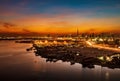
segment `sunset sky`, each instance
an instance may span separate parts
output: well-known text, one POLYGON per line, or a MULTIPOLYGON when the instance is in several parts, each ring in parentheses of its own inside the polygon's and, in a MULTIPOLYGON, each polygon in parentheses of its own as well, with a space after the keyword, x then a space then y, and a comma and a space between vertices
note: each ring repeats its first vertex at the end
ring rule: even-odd
POLYGON ((80 32, 119 32, 120 30, 120 0, 0 0, 0 34, 4 35, 9 34, 19 34, 17 33, 21 34, 40 33, 47 33, 45 34, 52 33, 72 33, 76 32, 77 27, 78 28, 80 32))

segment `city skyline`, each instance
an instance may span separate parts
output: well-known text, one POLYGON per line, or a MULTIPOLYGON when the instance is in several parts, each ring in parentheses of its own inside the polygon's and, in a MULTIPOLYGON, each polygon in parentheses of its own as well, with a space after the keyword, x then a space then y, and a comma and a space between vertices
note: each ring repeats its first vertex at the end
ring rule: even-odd
POLYGON ((118 0, 83 0, 58 0, 35 0, 37 1, 31 0, 10 0, 12 1, 6 0, 1 0, 0 3, 1 7, 0 5, 0 34, 4 35, 13 34, 17 34, 21 35, 21 34, 25 35, 30 34, 52 34, 71 33, 75 33, 77 28, 80 30, 78 31, 82 33, 86 32, 88 33, 92 32, 94 33, 105 32, 111 32, 115 33, 120 31, 120 22, 119 24, 120 18, 120 1, 118 0))

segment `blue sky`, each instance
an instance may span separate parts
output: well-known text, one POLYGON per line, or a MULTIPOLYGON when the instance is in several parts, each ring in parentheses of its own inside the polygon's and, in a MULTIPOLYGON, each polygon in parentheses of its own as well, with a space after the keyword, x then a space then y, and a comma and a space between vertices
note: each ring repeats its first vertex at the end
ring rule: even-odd
MULTIPOLYGON (((17 31, 17 30, 22 31, 23 27, 27 30, 32 31, 37 31, 37 29, 39 29, 43 31, 46 31, 46 29, 51 29, 51 27, 56 28, 57 31, 60 28, 69 28, 69 32, 74 31, 74 27, 75 25, 81 28, 81 31, 87 31, 91 29, 97 30, 98 27, 98 31, 100 27, 103 31, 106 26, 106 29, 111 28, 111 29, 115 28, 115 30, 119 28, 120 26, 119 22, 120 20, 120 0, 0 0, 0 22, 4 23, 5 22, 15 24, 19 25, 16 27, 10 27, 11 29, 11 31, 17 31), (49 23, 49 27, 48 25, 49 23), (21 30, 20 29, 21 27, 21 30)), ((3 25, 1 25, 1 30, 5 30, 5 29, 3 25)), ((51 32, 54 32, 52 29, 51 32)), ((61 29, 59 30, 62 31, 61 29)))
POLYGON ((11 9, 11 11, 15 10, 19 12, 19 13, 28 14, 36 14, 41 13, 50 14, 48 13, 52 14, 56 14, 61 12, 62 14, 62 9, 67 9, 71 10, 72 13, 79 13, 83 11, 89 11, 93 12, 92 11, 97 13, 101 12, 99 13, 105 13, 102 15, 106 14, 104 15, 108 14, 109 16, 109 14, 113 16, 114 14, 115 16, 120 14, 120 0, 1 0, 0 5, 1 5, 0 8, 2 11, 8 11, 6 10, 10 11, 11 9))

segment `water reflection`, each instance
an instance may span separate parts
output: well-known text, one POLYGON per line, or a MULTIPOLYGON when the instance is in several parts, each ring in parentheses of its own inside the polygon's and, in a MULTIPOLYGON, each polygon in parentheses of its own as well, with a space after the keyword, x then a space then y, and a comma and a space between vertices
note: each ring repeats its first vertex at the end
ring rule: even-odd
MULTIPOLYGON (((56 60, 56 55, 52 55, 54 52, 51 54, 49 53, 46 55, 47 51, 39 53, 41 51, 36 49, 34 54, 33 51, 31 51, 27 52, 26 49, 32 46, 32 44, 28 44, 14 43, 14 41, 0 41, 0 56, 3 56, 1 57, 0 58, 0 81, 120 81, 119 74, 120 76, 120 69, 118 68, 112 69, 104 67, 102 67, 99 65, 94 65, 94 68, 90 69, 91 68, 83 68, 83 64, 79 63, 79 60, 75 59, 75 57, 79 59, 78 56, 82 58, 85 55, 81 55, 81 53, 77 51, 73 52, 76 53, 72 55, 76 56, 70 60, 70 57, 68 58, 69 55, 64 58, 60 59, 62 58, 57 59, 56 60), (55 59, 51 61, 47 60, 49 56, 50 59, 55 59), (35 56, 35 54, 37 55, 39 56, 35 56), (71 64, 72 61, 72 66, 71 64), (38 55, 37 53, 38 52, 38 55), (69 59, 66 59, 67 58, 69 59)), ((60 53, 60 55, 64 54, 64 52, 62 53, 60 53)), ((100 62, 102 61, 104 64, 104 61, 102 60, 100 60, 100 62)), ((89 60, 88 58, 87 63, 89 60)), ((57 55, 57 50, 56 53, 57 55)), ((99 58, 94 58, 97 59, 99 58)), ((87 58, 86 56, 85 58, 87 58)), ((94 64, 93 62, 92 64, 94 64)), ((58 55, 57 57, 58 58, 58 55)))

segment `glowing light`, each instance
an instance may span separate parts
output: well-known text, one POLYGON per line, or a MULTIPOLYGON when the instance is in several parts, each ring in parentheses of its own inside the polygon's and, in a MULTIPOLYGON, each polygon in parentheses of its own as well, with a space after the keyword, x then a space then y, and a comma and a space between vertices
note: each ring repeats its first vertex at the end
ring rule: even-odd
POLYGON ((102 56, 97 58, 100 60, 105 61, 112 61, 112 58, 108 56, 102 56))
POLYGON ((54 44, 57 44, 57 41, 53 41, 54 44))
POLYGON ((63 44, 67 45, 68 44, 65 40, 63 43, 63 44))
POLYGON ((91 41, 86 41, 86 43, 90 46, 95 47, 93 48, 103 49, 115 51, 120 52, 120 49, 118 48, 107 47, 103 45, 99 45, 91 43, 91 41))
POLYGON ((92 46, 92 43, 88 41, 86 41, 87 44, 91 46, 92 46))
POLYGON ((46 40, 43 42, 46 44, 49 42, 46 40))
POLYGON ((106 55, 106 60, 109 61, 113 60, 111 59, 113 58, 111 58, 107 56, 106 55))
POLYGON ((104 60, 103 56, 99 57, 98 58, 98 59, 103 61, 104 60))
POLYGON ((41 41, 38 42, 41 44, 43 44, 43 42, 41 41))

